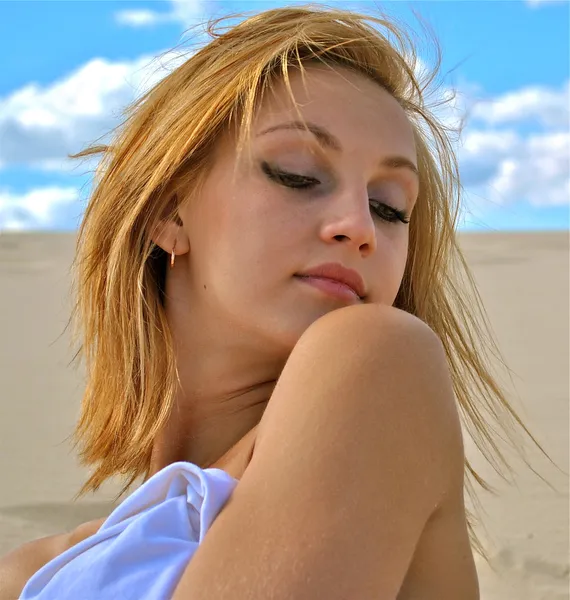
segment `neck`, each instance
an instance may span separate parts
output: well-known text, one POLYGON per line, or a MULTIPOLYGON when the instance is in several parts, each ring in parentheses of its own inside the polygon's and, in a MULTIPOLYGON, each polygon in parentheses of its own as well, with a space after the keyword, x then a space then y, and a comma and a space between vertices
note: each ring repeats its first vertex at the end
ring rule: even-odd
POLYGON ((154 442, 151 460, 151 475, 175 461, 189 461, 204 469, 217 460, 259 423, 277 380, 293 347, 266 336, 260 337, 259 332, 214 313, 212 307, 197 296, 190 302, 181 300, 184 288, 191 283, 183 277, 177 284, 172 278, 167 284, 166 313, 173 339, 178 371, 179 384, 170 416, 154 442))
POLYGON ((202 468, 207 468, 217 461, 259 423, 275 385, 275 381, 270 381, 246 392, 226 399, 214 406, 212 411, 207 412, 203 403, 200 410, 193 411, 191 406, 198 406, 179 396, 175 401, 171 414, 156 439, 152 449, 150 476, 172 463, 179 461, 190 462, 202 468))

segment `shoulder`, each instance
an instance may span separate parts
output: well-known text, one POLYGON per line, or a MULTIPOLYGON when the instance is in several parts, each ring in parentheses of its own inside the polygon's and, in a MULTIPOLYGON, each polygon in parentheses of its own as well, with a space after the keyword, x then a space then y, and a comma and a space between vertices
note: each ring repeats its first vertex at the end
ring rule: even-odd
POLYGON ((26 583, 32 575, 48 562, 64 551, 68 534, 58 534, 29 542, 20 546, 6 555, 0 558, 0 600, 12 600, 19 597, 26 583))
MULTIPOLYGON (((459 407, 455 395, 452 376, 443 343, 428 325, 410 313, 391 307, 376 305, 358 305, 344 308, 328 313, 312 324, 303 334, 290 355, 260 423, 255 449, 263 447, 264 440, 276 439, 276 430, 287 436, 314 417, 315 425, 310 443, 317 443, 319 436, 337 429, 339 438, 369 431, 371 447, 380 440, 391 441, 401 457, 408 453, 410 462, 423 465, 428 473, 438 468, 442 487, 453 486, 458 491, 463 485, 465 463, 464 444, 459 407)), ((387 447, 385 456, 391 462, 393 453, 387 447)), ((431 478, 435 486, 438 478, 432 473, 431 478)))
POLYGON ((302 346, 308 344, 326 344, 332 337, 337 336, 344 343, 335 345, 335 351, 341 352, 345 349, 352 350, 351 344, 355 343, 359 346, 363 347, 368 344, 397 344, 396 348, 401 348, 412 342, 416 347, 419 342, 421 350, 439 349, 438 358, 443 357, 443 345, 435 332, 423 321, 414 315, 394 307, 375 304, 369 304, 344 307, 326 314, 312 323, 302 335, 297 345, 302 346))
MULTIPOLYGON (((372 392, 365 397, 371 400, 370 410, 379 410, 382 416, 387 416, 385 411, 394 410, 408 416, 420 409, 423 413, 417 417, 426 420, 431 409, 431 417, 441 423, 442 411, 456 415, 459 424, 456 399, 454 395, 452 379, 444 345, 436 333, 423 321, 411 314, 391 306, 373 305, 358 305, 340 309, 327 314, 316 321, 305 331, 290 356, 291 370, 327 374, 331 381, 338 379, 363 383, 372 392), (429 391, 433 391, 436 398, 426 407, 422 398, 429 391)), ((348 409, 340 398, 339 410, 348 409)))
MULTIPOLYGON (((322 411, 321 419, 331 420, 336 417, 349 433, 349 425, 360 429, 363 425, 358 419, 364 418, 367 423, 376 423, 381 431, 386 423, 401 424, 397 439, 401 451, 407 438, 411 450, 420 450, 422 440, 447 461, 452 458, 454 465, 447 463, 446 468, 453 469, 458 482, 462 479, 464 454, 460 417, 445 349, 438 336, 427 324, 409 313, 392 307, 377 305, 359 305, 347 307, 328 313, 313 323, 302 335, 289 357, 260 423, 256 446, 261 446, 271 428, 283 429, 282 423, 289 422, 293 432, 295 419, 306 420, 306 412, 322 411), (317 398, 323 398, 323 405, 319 408, 317 398), (305 398, 315 398, 307 406, 305 398)), ((313 433, 323 433, 321 427, 313 433)))
POLYGON ((104 521, 104 518, 82 524, 70 532, 49 536, 32 541, 22 545, 0 558, 0 600, 13 600, 19 597, 28 580, 44 565, 87 537, 94 534, 104 521))
MULTIPOLYGON (((464 450, 459 407, 456 399, 450 366, 444 345, 436 332, 416 316, 391 306, 373 305, 357 305, 331 312, 315 322, 306 332, 304 342, 316 372, 321 374, 326 367, 332 382, 336 378, 347 379, 355 385, 360 381, 371 393, 363 396, 369 416, 375 416, 381 420, 390 419, 394 424, 400 419, 409 424, 401 434, 404 438, 406 434, 413 442, 412 447, 417 448, 421 437, 415 437, 422 429, 426 435, 426 443, 454 462, 446 467, 455 470, 457 483, 463 480, 464 450), (437 431, 439 442, 433 438, 437 431)), ((342 399, 338 399, 340 413, 350 410, 342 399)))
MULTIPOLYGON (((366 378, 368 386, 386 388, 386 375, 393 381, 397 374, 407 377, 409 384, 425 384, 424 379, 429 379, 436 387, 451 390, 452 386, 448 361, 444 345, 436 333, 423 321, 411 314, 391 306, 373 305, 359 305, 346 307, 328 313, 311 324, 301 336, 290 355, 282 373, 286 377, 288 373, 318 373, 320 381, 324 372, 330 377, 339 377, 359 380, 366 378)), ((440 403, 449 403, 448 409, 456 405, 453 394, 441 395, 440 403)), ((410 389, 406 397, 409 404, 418 400, 417 390, 410 389)), ((377 403, 377 396, 372 394, 373 404, 383 410, 389 407, 387 403, 377 403)), ((405 405, 399 403, 398 407, 404 409, 405 405)))

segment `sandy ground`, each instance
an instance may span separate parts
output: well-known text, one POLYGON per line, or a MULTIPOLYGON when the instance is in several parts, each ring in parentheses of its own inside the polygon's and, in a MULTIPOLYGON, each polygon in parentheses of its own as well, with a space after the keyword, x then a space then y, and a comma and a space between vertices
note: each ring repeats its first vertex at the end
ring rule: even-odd
MULTIPOLYGON (((556 469, 529 445, 529 457, 535 469, 550 483, 550 488, 518 460, 513 461, 516 472, 513 486, 502 482, 467 442, 467 449, 480 472, 498 487, 498 497, 480 491, 486 534, 481 530, 490 553, 491 567, 477 560, 482 600, 561 600, 569 598, 569 537, 568 470, 569 446, 569 262, 568 232, 516 234, 462 234, 461 241, 477 280, 502 352, 515 373, 513 397, 522 417, 562 471, 556 469)), ((0 450, 0 556, 25 541, 70 529, 83 521, 107 515, 112 509, 111 499, 118 490, 117 482, 107 484, 97 495, 75 503, 70 502, 87 473, 78 466, 67 439, 76 420, 83 384, 83 367, 70 367, 69 331, 64 330, 70 311, 69 274, 75 239, 73 234, 24 234, 0 233, 0 450)))

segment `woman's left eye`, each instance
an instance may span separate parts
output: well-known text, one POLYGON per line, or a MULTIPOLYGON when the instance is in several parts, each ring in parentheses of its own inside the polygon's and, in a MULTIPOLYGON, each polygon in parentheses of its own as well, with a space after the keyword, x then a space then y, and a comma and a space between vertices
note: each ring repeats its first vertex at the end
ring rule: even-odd
MULTIPOLYGON (((307 190, 320 184, 320 181, 314 178, 278 170, 272 169, 265 161, 262 165, 262 169, 269 179, 276 182, 281 185, 299 191, 307 190)), ((408 214, 404 211, 396 209, 385 203, 378 200, 370 199, 370 203, 374 213, 384 221, 395 222, 409 223, 409 219, 408 214)))

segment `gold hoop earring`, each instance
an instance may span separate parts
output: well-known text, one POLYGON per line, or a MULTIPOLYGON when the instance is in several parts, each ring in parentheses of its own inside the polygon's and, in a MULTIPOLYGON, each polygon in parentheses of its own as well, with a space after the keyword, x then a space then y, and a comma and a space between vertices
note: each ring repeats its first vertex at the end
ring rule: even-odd
POLYGON ((175 259, 175 254, 176 240, 175 240, 173 248, 171 254, 170 268, 173 268, 175 259))

